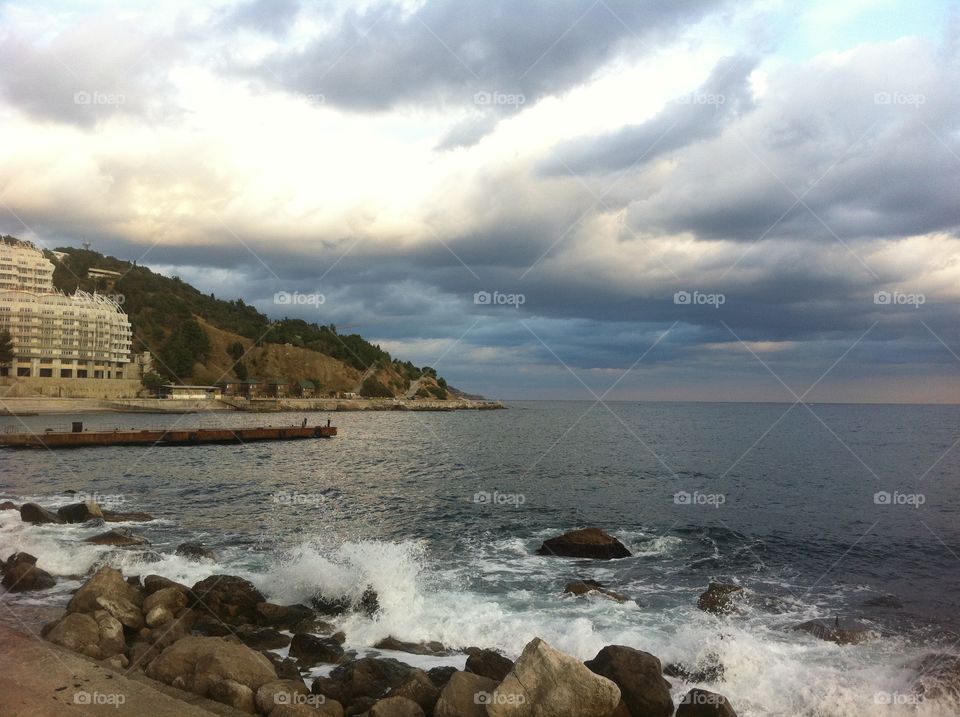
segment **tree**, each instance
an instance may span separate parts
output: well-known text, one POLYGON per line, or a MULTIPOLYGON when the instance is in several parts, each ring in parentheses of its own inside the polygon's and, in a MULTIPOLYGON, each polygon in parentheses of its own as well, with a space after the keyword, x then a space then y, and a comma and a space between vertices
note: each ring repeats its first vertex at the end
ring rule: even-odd
POLYGON ((166 383, 166 378, 155 372, 147 372, 142 378, 142 384, 147 388, 156 393, 159 391, 160 387, 166 383))
POLYGON ((5 330, 0 331, 0 366, 8 365, 11 364, 14 358, 14 349, 12 337, 9 331, 5 330))
POLYGON ((365 379, 360 390, 360 395, 367 398, 384 398, 393 397, 393 393, 389 388, 379 381, 376 377, 371 375, 365 379))

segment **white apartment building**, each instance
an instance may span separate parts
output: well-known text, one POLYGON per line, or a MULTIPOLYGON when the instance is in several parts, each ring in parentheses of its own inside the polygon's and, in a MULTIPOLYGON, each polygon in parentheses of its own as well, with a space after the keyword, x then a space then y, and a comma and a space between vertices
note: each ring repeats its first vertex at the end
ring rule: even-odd
POLYGON ((82 379, 124 379, 129 362, 132 339, 130 323, 122 308, 113 298, 81 291, 69 296, 53 288, 53 265, 32 242, 0 240, 0 331, 8 330, 12 337, 15 357, 12 365, 0 367, 0 376, 27 378, 82 379))

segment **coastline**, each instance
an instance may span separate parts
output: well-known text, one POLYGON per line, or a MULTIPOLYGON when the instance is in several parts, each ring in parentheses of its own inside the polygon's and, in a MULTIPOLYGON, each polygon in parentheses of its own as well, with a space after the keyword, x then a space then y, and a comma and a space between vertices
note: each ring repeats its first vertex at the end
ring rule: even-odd
POLYGON ((296 399, 292 398, 247 400, 234 398, 201 400, 193 399, 124 399, 52 398, 0 398, 0 416, 96 413, 155 413, 170 414, 216 412, 232 412, 270 413, 283 412, 393 411, 501 410, 507 407, 500 401, 461 399, 436 400, 371 398, 367 399, 296 399))

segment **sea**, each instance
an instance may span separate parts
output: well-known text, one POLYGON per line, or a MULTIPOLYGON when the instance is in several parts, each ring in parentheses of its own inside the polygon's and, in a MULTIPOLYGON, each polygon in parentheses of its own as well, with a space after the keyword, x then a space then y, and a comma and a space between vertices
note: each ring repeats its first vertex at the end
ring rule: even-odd
MULTIPOLYGON (((498 411, 152 415, 100 414, 0 418, 0 431, 61 429, 78 419, 92 429, 322 423, 329 417, 340 430, 336 439, 186 447, 113 447, 64 450, 0 450, 0 500, 33 501, 52 509, 87 496, 114 510, 149 512, 156 520, 124 525, 151 542, 149 550, 97 546, 81 542, 103 526, 30 526, 13 511, 0 511, 0 557, 25 549, 59 580, 51 591, 0 595, 0 622, 33 631, 58 611, 93 568, 108 563, 131 575, 159 574, 190 585, 214 573, 247 577, 274 603, 308 602, 313 595, 358 595, 369 585, 377 591, 381 609, 373 618, 357 613, 337 619, 348 649, 367 655, 381 638, 440 642, 450 648, 493 647, 514 658, 534 636, 580 659, 590 659, 605 645, 620 644, 651 652, 665 664, 724 668, 708 683, 670 677, 675 701, 695 684, 726 695, 740 716, 958 715, 960 707, 945 699, 918 701, 911 689, 922 655, 960 652, 960 406, 517 401, 498 411), (596 525, 625 543, 633 556, 608 562, 536 555, 545 538, 596 525), (738 583, 758 598, 737 614, 721 617, 697 609, 697 599, 711 581, 738 583), (840 620, 868 628, 871 640, 840 646, 791 628, 808 619, 840 620), (628 602, 563 594, 566 582, 589 578, 631 598, 628 602), (217 552, 218 561, 197 563, 175 555, 177 544, 197 541, 217 552)), ((378 651, 420 666, 463 665, 464 655, 422 656, 378 651)))

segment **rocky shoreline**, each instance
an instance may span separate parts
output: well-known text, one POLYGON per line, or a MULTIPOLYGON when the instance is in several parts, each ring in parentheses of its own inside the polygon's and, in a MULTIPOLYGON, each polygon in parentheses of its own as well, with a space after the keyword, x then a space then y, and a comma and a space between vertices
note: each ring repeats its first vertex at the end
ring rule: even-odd
MULTIPOLYGON (((724 664, 663 665, 656 656, 629 646, 608 644, 586 662, 565 654, 538 637, 529 641, 516 660, 489 648, 449 649, 438 642, 408 643, 389 636, 371 647, 414 655, 466 657, 463 671, 450 665, 423 670, 390 657, 360 656, 344 647, 346 637, 332 621, 358 612, 375 619, 380 609, 378 594, 368 585, 356 585, 350 593, 332 597, 318 593, 306 604, 272 604, 248 579, 226 574, 213 574, 188 586, 157 575, 128 575, 104 565, 91 574, 69 600, 63 615, 46 624, 40 633, 45 640, 97 661, 104 667, 124 675, 141 675, 189 694, 220 702, 244 713, 278 717, 546 717, 736 717, 735 708, 724 695, 699 686, 723 681, 724 664), (696 685, 674 700, 667 676, 696 685), (317 667, 328 667, 329 673, 316 676, 317 667)), ((51 511, 35 504, 1 503, 0 511, 17 510, 25 523, 102 525, 105 530, 86 541, 131 550, 149 550, 147 540, 124 528, 109 529, 108 522, 153 520, 144 513, 113 513, 88 500, 51 511)), ((537 552, 542 555, 607 561, 631 555, 623 544, 597 527, 548 538, 537 552)), ((920 700, 956 695, 960 684, 960 657, 930 654, 916 666, 915 696, 920 700)), ((699 598, 698 607, 724 621, 752 604, 776 611, 776 601, 733 584, 711 583, 699 598)), ((57 583, 34 556, 19 551, 0 561, 3 585, 9 593, 48 590, 57 583)), ((849 646, 878 637, 865 627, 840 623, 839 619, 807 622, 792 628, 823 640, 849 646)), ((588 578, 569 582, 565 590, 573 599, 605 599, 626 602, 631 599, 588 578)), ((196 543, 182 543, 176 553, 197 562, 216 560, 212 551, 196 543)))

